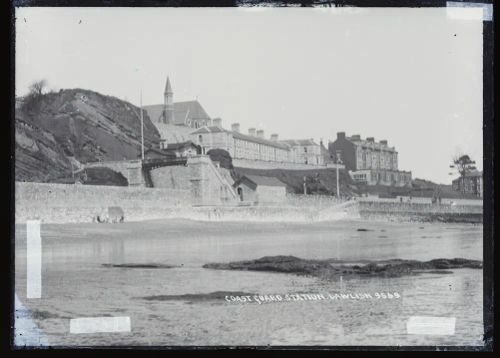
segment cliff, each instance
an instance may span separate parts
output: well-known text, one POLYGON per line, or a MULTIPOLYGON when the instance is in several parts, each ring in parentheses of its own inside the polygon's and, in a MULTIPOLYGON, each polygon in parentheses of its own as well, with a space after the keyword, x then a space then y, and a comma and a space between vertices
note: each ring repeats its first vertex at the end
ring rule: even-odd
MULTIPOLYGON (((68 89, 54 93, 50 93, 26 100, 16 108, 15 117, 15 180, 23 181, 48 182, 58 178, 71 176, 73 167, 76 171, 83 162, 129 159, 137 159, 140 154, 141 136, 140 117, 140 108, 117 98, 82 89, 68 89)), ((160 135, 144 110, 144 143, 146 148, 158 145, 160 135)))

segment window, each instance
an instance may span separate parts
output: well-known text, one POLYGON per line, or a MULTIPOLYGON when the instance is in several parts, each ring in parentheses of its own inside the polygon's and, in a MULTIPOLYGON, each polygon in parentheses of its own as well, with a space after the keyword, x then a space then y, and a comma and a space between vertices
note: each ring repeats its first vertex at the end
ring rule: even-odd
POLYGON ((198 137, 199 143, 203 143, 203 136, 200 134, 198 137))

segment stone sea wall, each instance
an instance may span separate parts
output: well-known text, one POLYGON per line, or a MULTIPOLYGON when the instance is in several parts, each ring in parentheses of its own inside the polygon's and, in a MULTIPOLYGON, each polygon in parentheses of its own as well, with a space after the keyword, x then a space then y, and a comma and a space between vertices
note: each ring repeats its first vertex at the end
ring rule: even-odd
POLYGON ((44 183, 16 182, 15 187, 15 223, 23 223, 31 219, 39 219, 47 223, 88 222, 92 222, 110 207, 117 206, 124 210, 125 221, 133 221, 168 217, 179 214, 182 210, 191 208, 191 196, 189 190, 179 190, 160 188, 122 187, 44 183))
POLYGON ((433 204, 417 202, 393 202, 371 201, 358 201, 358 208, 360 217, 366 219, 381 219, 419 221, 458 222, 469 223, 482 223, 483 219, 483 206, 475 204, 464 204, 460 205, 446 204, 433 204))

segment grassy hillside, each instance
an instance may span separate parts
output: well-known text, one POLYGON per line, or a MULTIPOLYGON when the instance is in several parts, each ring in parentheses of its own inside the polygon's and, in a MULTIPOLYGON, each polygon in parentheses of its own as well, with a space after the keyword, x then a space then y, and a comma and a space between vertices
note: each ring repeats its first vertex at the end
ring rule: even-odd
MULTIPOLYGON (((234 170, 236 178, 247 174, 274 177, 287 184, 287 191, 299 194, 303 193, 304 176, 306 177, 307 189, 309 194, 336 195, 336 169, 291 170, 277 169, 268 170, 260 169, 236 168, 234 170)), ((340 191, 341 195, 349 196, 356 195, 357 189, 348 173, 343 170, 339 170, 340 191)))

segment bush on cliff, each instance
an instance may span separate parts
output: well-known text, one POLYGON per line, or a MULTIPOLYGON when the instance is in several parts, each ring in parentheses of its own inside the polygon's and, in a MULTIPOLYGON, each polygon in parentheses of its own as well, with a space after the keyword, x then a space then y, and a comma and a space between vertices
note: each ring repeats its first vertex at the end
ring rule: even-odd
POLYGON ((233 168, 232 159, 230 155, 226 150, 220 149, 212 149, 207 152, 207 153, 212 161, 217 162, 219 162, 221 167, 227 169, 232 170, 233 168))

